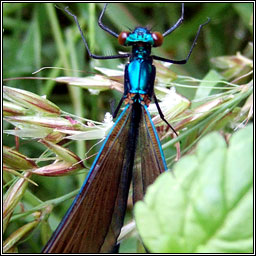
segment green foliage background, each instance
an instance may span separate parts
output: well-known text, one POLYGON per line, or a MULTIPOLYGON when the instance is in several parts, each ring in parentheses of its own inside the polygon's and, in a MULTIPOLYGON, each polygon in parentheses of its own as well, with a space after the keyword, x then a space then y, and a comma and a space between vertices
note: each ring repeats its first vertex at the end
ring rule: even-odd
MULTIPOLYGON (((95 72, 93 66, 99 66, 113 68, 120 64, 121 60, 109 60, 101 61, 88 58, 78 30, 75 25, 73 19, 53 4, 37 3, 3 3, 3 78, 9 78, 31 76, 31 73, 44 66, 63 67, 74 71, 65 70, 47 69, 36 75, 41 77, 74 76, 85 76, 75 70, 82 70, 89 72, 95 72)), ((197 78, 202 78, 211 67, 210 58, 225 55, 235 55, 237 51, 242 51, 252 39, 252 18, 253 3, 185 3, 185 20, 182 26, 166 38, 162 47, 154 50, 154 54, 174 59, 182 59, 187 55, 199 25, 205 22, 209 16, 212 21, 204 27, 197 44, 187 65, 172 66, 172 70, 180 74, 188 75, 197 78)), ((91 95, 88 91, 77 88, 72 88, 62 84, 56 84, 52 81, 34 80, 23 80, 8 81, 6 85, 31 91, 41 95, 45 95, 63 110, 94 120, 103 120, 105 112, 110 110, 109 101, 113 98, 120 99, 121 94, 111 91, 104 92, 97 95, 91 95)), ((157 31, 163 32, 177 21, 180 15, 181 5, 174 3, 118 3, 109 5, 103 21, 116 32, 139 25, 149 25, 157 31)), ((71 11, 77 15, 80 23, 94 53, 103 55, 114 54, 120 51, 127 51, 122 47, 118 46, 117 40, 97 27, 97 18, 104 4, 74 3, 57 5, 63 9, 68 5, 71 11)), ((40 185, 39 189, 30 188, 40 199, 45 200, 57 197, 75 189, 81 185, 81 178, 63 177, 59 178, 36 178, 36 182, 40 185)), ((19 247, 20 252, 40 252, 42 246, 39 233, 35 231, 33 235, 19 247)), ((32 157, 37 157, 43 149, 35 142, 26 147, 26 142, 21 142, 20 152, 32 157)), ((56 207, 55 223, 58 223, 70 204, 71 200, 60 206, 56 207)), ((83 158, 86 148, 80 145, 70 145, 78 155, 83 158)), ((12 147, 15 143, 13 137, 4 135, 4 144, 12 147)), ((126 252, 134 252, 134 243, 132 242, 125 247, 126 252)), ((21 220, 14 223, 11 229, 14 230, 25 221, 21 220)), ((4 129, 8 128, 10 124, 4 123, 4 129)), ((186 97, 189 97, 189 93, 185 91, 186 97)))

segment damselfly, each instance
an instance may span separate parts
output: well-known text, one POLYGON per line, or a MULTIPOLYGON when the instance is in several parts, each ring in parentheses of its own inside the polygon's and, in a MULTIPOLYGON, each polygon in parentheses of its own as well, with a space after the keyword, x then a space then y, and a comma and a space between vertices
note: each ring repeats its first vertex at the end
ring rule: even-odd
POLYGON ((76 16, 66 8, 66 12, 73 17, 79 29, 85 46, 90 56, 95 59, 129 58, 129 63, 125 65, 124 80, 124 93, 114 113, 115 118, 123 102, 126 106, 119 116, 104 142, 79 193, 63 219, 43 250, 46 253, 85 253, 114 252, 118 237, 123 225, 130 183, 133 182, 133 202, 143 199, 147 187, 152 184, 158 175, 167 170, 167 166, 158 136, 154 125, 149 114, 148 107, 153 98, 160 115, 164 122, 176 133, 166 120, 160 108, 154 92, 154 85, 156 70, 152 60, 158 60, 175 64, 185 64, 188 60, 195 45, 201 29, 209 20, 205 23, 200 25, 190 50, 186 58, 182 60, 171 60, 151 54, 151 48, 161 46, 164 38, 180 26, 184 18, 184 3, 181 9, 181 16, 175 24, 162 34, 158 32, 152 32, 144 27, 137 27, 131 32, 116 33, 102 23, 102 19, 107 7, 106 3, 98 19, 99 26, 108 33, 117 38, 120 45, 133 47, 131 53, 108 56, 99 56, 91 53, 76 16))

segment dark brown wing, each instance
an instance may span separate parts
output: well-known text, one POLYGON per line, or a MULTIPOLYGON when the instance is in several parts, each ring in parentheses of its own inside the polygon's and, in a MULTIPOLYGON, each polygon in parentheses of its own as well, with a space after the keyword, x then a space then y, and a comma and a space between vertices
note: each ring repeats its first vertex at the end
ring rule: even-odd
POLYGON ((153 183, 157 176, 167 169, 166 163, 164 157, 160 142, 155 128, 149 113, 146 106, 141 106, 142 110, 142 115, 139 128, 139 132, 137 140, 137 146, 135 156, 134 166, 133 171, 133 198, 134 202, 136 202, 143 199, 145 193, 148 186, 153 183))
POLYGON ((132 106, 126 106, 125 110, 122 112, 104 143, 100 151, 84 184, 69 210, 45 247, 43 253, 88 253, 111 252, 115 245, 122 226, 126 208, 127 200, 131 177, 131 174, 126 167, 125 159, 127 142, 129 135, 130 120, 132 106))

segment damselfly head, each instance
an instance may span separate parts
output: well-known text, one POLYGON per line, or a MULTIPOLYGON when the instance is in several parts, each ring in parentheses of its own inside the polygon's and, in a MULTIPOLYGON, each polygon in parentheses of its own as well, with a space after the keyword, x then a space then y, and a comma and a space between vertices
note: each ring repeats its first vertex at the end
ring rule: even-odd
POLYGON ((147 28, 140 27, 136 27, 133 32, 129 32, 125 31, 120 33, 118 37, 118 40, 120 44, 126 46, 130 46, 140 42, 147 44, 149 44, 153 47, 157 47, 163 44, 163 37, 161 33, 157 32, 155 32, 151 33, 147 28))

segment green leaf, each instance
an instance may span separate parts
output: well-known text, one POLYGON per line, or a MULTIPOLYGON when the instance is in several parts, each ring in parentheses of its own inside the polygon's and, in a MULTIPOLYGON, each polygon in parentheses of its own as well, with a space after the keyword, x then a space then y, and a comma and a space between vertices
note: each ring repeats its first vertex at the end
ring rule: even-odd
POLYGON ((196 149, 195 153, 181 159, 176 165, 173 172, 167 172, 161 175, 147 191, 144 202, 138 202, 135 206, 135 217, 138 230, 146 247, 153 253, 251 253, 253 249, 253 137, 253 127, 249 126, 233 134, 227 146, 222 136, 217 133, 212 133, 201 140, 196 149))
MULTIPOLYGON (((215 85, 217 87, 219 83, 223 78, 219 73, 214 70, 210 70, 203 79, 197 89, 194 99, 199 100, 197 99, 201 100, 206 97, 212 94, 212 90, 213 92, 214 90, 215 85)), ((193 105, 193 107, 199 106, 202 103, 200 102, 194 102, 193 105)))

